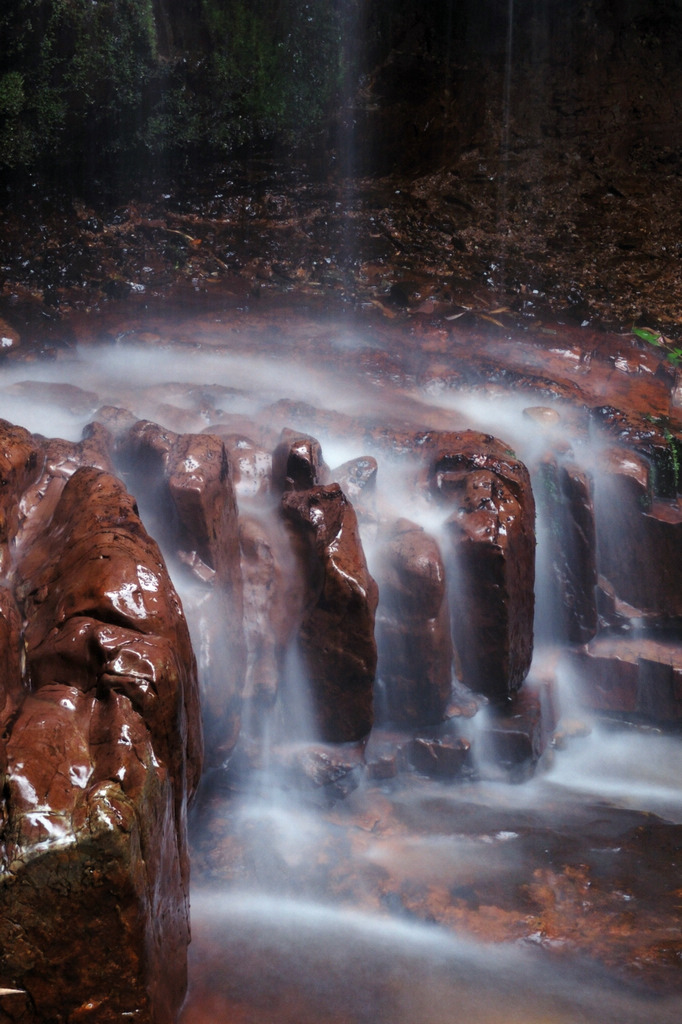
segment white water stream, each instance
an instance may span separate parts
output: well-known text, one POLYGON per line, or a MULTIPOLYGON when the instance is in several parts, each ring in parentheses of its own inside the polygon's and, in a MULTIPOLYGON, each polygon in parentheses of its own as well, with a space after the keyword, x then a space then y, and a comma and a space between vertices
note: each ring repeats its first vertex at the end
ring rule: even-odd
MULTIPOLYGON (((260 888, 216 885, 195 875, 192 903, 194 940, 192 954, 194 986, 184 1024, 435 1024, 676 1024, 682 1017, 682 999, 638 991, 577 956, 556 957, 530 942, 487 944, 460 932, 390 912, 366 910, 362 892, 356 906, 326 898, 312 888, 309 896, 278 893, 265 875, 260 888)), ((275 352, 265 358, 170 344, 147 346, 118 345, 83 347, 66 360, 5 366, 0 373, 0 415, 35 432, 76 440, 101 404, 129 407, 137 416, 163 421, 163 400, 195 417, 197 431, 221 419, 215 407, 198 411, 190 392, 209 387, 221 395, 216 404, 223 412, 250 415, 280 398, 304 401, 323 409, 410 418, 420 402, 426 423, 431 408, 451 413, 455 424, 486 430, 511 444, 523 461, 533 464, 538 444, 538 429, 521 415, 527 399, 492 400, 451 393, 402 395, 387 383, 354 376, 352 347, 345 381, 275 352), (91 400, 50 388, 58 384, 75 385, 93 394, 91 400)), ((362 857, 380 869, 411 871, 422 880, 456 885, 521 870, 518 838, 513 828, 499 830, 485 841, 443 826, 438 815, 456 816, 471 804, 504 811, 507 818, 534 812, 536 824, 546 815, 552 826, 585 805, 648 812, 682 824, 682 743, 675 737, 597 729, 563 749, 526 784, 397 784, 386 788, 385 798, 414 804, 423 798, 428 826, 394 845, 365 845, 362 857)), ((294 799, 281 802, 262 792, 230 797, 237 832, 250 820, 266 821, 281 860, 295 866, 330 840, 330 826, 316 811, 294 799)), ((413 494, 399 491, 400 471, 386 460, 377 484, 387 505, 435 530, 439 514, 413 494)), ((339 437, 321 438, 326 461, 332 465, 366 453, 339 437)), ((564 711, 574 715, 568 679, 562 693, 564 711)), ((179 583, 184 602, 192 602, 192 591, 179 583)))

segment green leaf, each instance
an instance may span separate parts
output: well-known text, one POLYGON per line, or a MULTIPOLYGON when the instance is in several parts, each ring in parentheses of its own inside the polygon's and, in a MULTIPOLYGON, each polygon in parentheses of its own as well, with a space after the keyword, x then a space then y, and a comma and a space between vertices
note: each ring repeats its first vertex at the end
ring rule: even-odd
POLYGON ((634 335, 647 342, 654 345, 659 346, 661 345, 661 337, 660 333, 647 328, 637 328, 633 326, 632 331, 634 335))

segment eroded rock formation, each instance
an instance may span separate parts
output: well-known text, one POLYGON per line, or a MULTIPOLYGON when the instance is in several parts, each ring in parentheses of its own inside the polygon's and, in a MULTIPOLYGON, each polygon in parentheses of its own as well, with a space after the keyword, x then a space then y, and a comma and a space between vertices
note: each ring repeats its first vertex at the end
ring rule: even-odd
POLYGON ((377 622, 377 635, 381 658, 381 682, 385 692, 388 718, 397 724, 412 727, 440 723, 443 719, 452 692, 453 654, 445 568, 439 547, 435 539, 414 523, 400 519, 389 530, 381 553, 379 582, 382 600, 377 622))
POLYGON ((119 450, 123 465, 129 473, 140 499, 146 501, 155 527, 185 565, 190 568, 204 592, 202 600, 194 603, 191 613, 193 634, 205 637, 211 656, 204 667, 201 680, 208 759, 216 766, 225 762, 235 745, 239 732, 246 652, 242 621, 243 601, 237 509, 227 452, 221 438, 207 434, 177 434, 148 421, 139 421, 119 439, 119 450))
POLYGON ((378 594, 376 584, 367 569, 354 510, 337 483, 284 493, 282 500, 283 515, 290 526, 305 582, 305 601, 299 635, 302 657, 309 676, 314 715, 319 732, 324 739, 340 742, 356 740, 368 734, 373 724, 373 689, 377 657, 374 624, 378 594))
POLYGON ((520 687, 528 672, 532 658, 535 566, 535 508, 528 470, 502 442, 490 436, 468 431, 429 437, 426 485, 438 500, 457 506, 445 525, 451 546, 449 557, 451 576, 457 582, 452 590, 452 629, 462 665, 463 682, 495 701, 505 700, 520 687))
POLYGON ((120 480, 90 462, 106 462, 106 455, 90 440, 79 445, 46 441, 2 422, 1 452, 3 577, 0 622, 3 670, 1 699, 3 799, 0 842, 2 873, 0 888, 0 985, 26 993, 19 1019, 28 1022, 74 1019, 108 1022, 129 1014, 142 1021, 164 1024, 173 1020, 184 995, 189 934, 186 809, 201 773, 202 741, 195 662, 182 609, 159 550, 142 525, 134 501, 120 480))

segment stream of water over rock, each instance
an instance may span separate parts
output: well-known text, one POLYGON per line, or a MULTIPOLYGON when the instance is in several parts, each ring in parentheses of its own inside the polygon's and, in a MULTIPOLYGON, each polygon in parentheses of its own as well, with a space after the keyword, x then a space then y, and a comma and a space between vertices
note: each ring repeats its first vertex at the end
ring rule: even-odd
MULTIPOLYGON (((580 335, 556 325, 542 335, 506 329, 427 328, 272 311, 171 319, 159 313, 116 323, 50 362, 6 362, 0 380, 3 416, 41 434, 77 439, 94 418, 113 424, 113 409, 124 409, 174 432, 249 438, 265 460, 282 428, 316 438, 329 467, 376 459, 376 478, 371 500, 358 496, 360 533, 370 572, 381 577, 381 523, 410 520, 445 548, 452 505, 442 505, 422 486, 414 438, 469 431, 502 441, 509 456, 529 468, 537 509, 536 607, 534 659, 508 717, 495 701, 465 689, 455 668, 447 710, 436 723, 399 724, 383 704, 392 633, 379 642, 375 703, 378 721, 369 739, 330 744, 316 737, 305 683, 294 716, 279 705, 306 676, 299 650, 290 646, 277 701, 246 700, 240 737, 230 758, 214 760, 191 814, 192 934, 189 995, 182 1016, 183 1024, 314 1024, 432 1024, 676 1022, 680 1017, 679 861, 682 837, 678 611, 636 607, 634 583, 610 585, 603 572, 629 560, 648 537, 621 537, 617 554, 597 571, 584 568, 581 586, 601 593, 591 629, 578 614, 567 626, 564 603, 581 603, 560 568, 552 538, 564 527, 559 506, 548 500, 564 466, 572 480, 616 480, 610 508, 595 507, 593 545, 604 547, 621 512, 617 481, 641 479, 644 444, 641 415, 674 428, 674 381, 661 356, 617 339, 580 335), (611 471, 615 437, 604 408, 624 409, 633 438, 621 451, 621 476, 611 471), (623 665, 635 665, 639 682, 613 683, 623 665), (456 769, 443 760, 442 750, 466 751, 456 769), (631 703, 619 692, 635 685, 631 703)), ((201 676, 220 675, 233 657, 228 629, 210 606, 199 565, 187 566, 170 550, 165 554, 193 633, 201 676)), ((279 523, 276 503, 263 482, 256 455, 243 470, 237 493, 240 517, 279 523)), ((680 512, 670 489, 637 513, 674 527, 680 512)), ((149 532, 164 539, 158 510, 140 501, 149 532)), ((447 593, 456 608, 458 578, 453 569, 447 593)), ((377 623, 385 615, 380 584, 377 623)), ((597 486, 594 502, 610 500, 597 486)), ((656 560, 653 549, 635 559, 656 560)))

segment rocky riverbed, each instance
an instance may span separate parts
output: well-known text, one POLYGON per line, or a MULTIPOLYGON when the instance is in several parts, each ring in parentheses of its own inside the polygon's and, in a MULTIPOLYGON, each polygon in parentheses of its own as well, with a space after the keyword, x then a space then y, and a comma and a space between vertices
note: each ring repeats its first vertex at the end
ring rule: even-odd
MULTIPOLYGON (((73 619, 85 598, 77 586, 67 605, 58 603, 55 635, 30 624, 40 596, 40 624, 51 601, 17 561, 15 534, 59 551, 49 538, 62 536, 73 516, 59 510, 78 486, 94 486, 114 470, 138 501, 147 529, 162 542, 178 586, 198 660, 209 768, 189 830, 198 907, 205 907, 201 891, 273 898, 273 914, 285 913, 282 899, 446 930, 504 949, 519 941, 544 951, 557 970, 571 973, 578 957, 632 986, 631 1022, 654 994, 668 1001, 678 989, 679 911, 676 908, 679 810, 665 780, 680 753, 678 373, 666 350, 630 333, 530 320, 510 309, 438 315, 345 304, 324 313, 314 298, 296 307, 292 296, 254 298, 246 289, 179 306, 138 296, 98 314, 71 311, 68 335, 24 334, 21 344, 7 346, 2 370, 3 411, 35 432, 67 435, 71 442, 49 442, 7 427, 9 463, 26 466, 17 442, 36 450, 21 489, 40 499, 39 523, 27 498, 8 519, 6 578, 20 611, 6 619, 16 646, 23 625, 29 670, 14 658, 21 708, 45 700, 55 685, 124 693, 86 637, 126 625, 94 613, 95 626, 73 619), (619 792, 603 802, 596 779, 629 760, 634 794, 653 763, 663 760, 659 788, 644 784, 641 796, 619 792), (577 765, 570 784, 554 789, 552 761, 577 765), (611 752, 586 767, 573 750, 611 752), (300 704, 301 679, 315 683, 311 702, 300 704), (594 715, 618 730, 604 733, 593 725, 594 715)), ((259 1020, 246 957, 227 996, 212 963, 221 937, 199 911, 187 1021, 205 1021, 207 1012, 247 1014, 259 1020)), ((36 984, 20 961, 6 961, 6 985, 38 998, 36 984)), ((109 1010, 76 992, 59 996, 100 1021, 109 1010)), ((177 748, 164 725, 151 753, 164 766, 177 748)), ((379 1004, 404 1005, 403 987, 380 986, 379 1004)), ((10 714, 10 758, 22 743, 21 715, 10 714)), ((309 978, 311 1021, 326 999, 309 978)), ((660 1021, 675 1018, 669 1002, 657 1002, 660 1021)), ((144 690, 147 670, 132 673, 144 690)))

